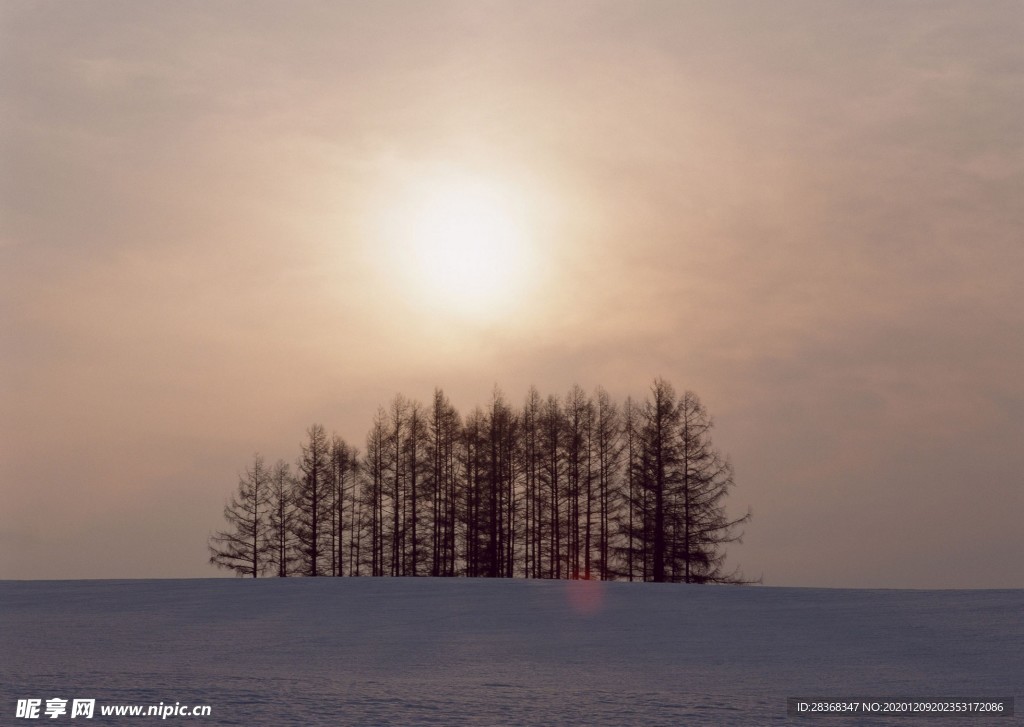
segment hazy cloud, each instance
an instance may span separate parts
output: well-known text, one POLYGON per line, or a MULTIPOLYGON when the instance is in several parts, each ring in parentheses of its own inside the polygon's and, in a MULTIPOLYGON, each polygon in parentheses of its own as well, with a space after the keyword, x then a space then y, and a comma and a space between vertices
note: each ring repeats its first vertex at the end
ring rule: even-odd
POLYGON ((291 460, 306 425, 318 419, 359 445, 376 407, 398 391, 424 398, 441 384, 462 409, 485 399, 496 381, 516 401, 530 384, 561 394, 574 382, 641 397, 656 374, 699 392, 718 422, 716 440, 737 465, 733 509, 756 512, 736 559, 774 585, 1024 586, 1021 531, 1024 407, 1024 272, 1024 9, 1016 2, 900 4, 830 3, 378 3, 359 7, 313 3, 7 3, 0 12, 0 484, 0 578, 208 575, 203 547, 235 478, 254 450, 291 460), (476 322, 417 309, 384 264, 380 219, 396 214, 394 186, 439 164, 509 180, 529 193, 536 241, 547 261, 514 317, 476 322))

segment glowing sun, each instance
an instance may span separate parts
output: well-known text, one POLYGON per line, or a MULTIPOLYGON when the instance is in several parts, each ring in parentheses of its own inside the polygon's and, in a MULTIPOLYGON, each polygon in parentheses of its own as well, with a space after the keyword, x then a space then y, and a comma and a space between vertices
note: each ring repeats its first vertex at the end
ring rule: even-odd
POLYGON ((402 228, 400 246, 405 274, 423 302, 471 316, 491 315, 513 304, 523 293, 532 255, 523 205, 512 192, 491 181, 468 176, 448 176, 430 180, 413 192, 404 208, 407 215, 402 228))

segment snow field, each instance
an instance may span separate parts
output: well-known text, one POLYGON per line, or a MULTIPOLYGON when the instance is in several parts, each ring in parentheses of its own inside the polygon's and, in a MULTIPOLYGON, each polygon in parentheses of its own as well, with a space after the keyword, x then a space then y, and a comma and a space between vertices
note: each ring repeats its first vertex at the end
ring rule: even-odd
MULTIPOLYGON (((423 578, 291 579, 0 582, 0 724, 32 724, 14 716, 18 698, 94 698, 100 704, 204 704, 212 706, 212 717, 168 717, 167 723, 242 725, 456 725, 464 724, 673 725, 818 724, 814 719, 786 717, 786 698, 1021 698, 1024 693, 1024 591, 922 591, 693 586, 662 584, 423 578)), ((829 724, 1009 724, 1020 718, 860 717, 822 719, 829 724)), ((44 719, 36 724, 147 724, 157 717, 101 718, 98 707, 94 720, 44 719)))

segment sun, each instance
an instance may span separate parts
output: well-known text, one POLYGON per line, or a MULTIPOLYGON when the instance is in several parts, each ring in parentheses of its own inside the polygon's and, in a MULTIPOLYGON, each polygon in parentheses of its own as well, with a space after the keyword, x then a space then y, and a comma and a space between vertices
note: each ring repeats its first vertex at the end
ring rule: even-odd
POLYGON ((434 309, 442 308, 469 317, 491 316, 510 308, 524 295, 532 262, 532 248, 527 214, 521 199, 509 188, 495 181, 466 174, 449 174, 424 180, 407 195, 401 212, 404 222, 399 227, 398 249, 407 284, 415 292, 419 304, 434 309))

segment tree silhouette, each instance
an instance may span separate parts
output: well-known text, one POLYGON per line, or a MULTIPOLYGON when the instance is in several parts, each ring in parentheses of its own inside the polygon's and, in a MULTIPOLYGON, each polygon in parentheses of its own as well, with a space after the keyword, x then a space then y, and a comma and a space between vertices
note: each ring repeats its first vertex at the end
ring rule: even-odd
POLYGON ((301 472, 295 494, 295 514, 293 530, 297 545, 299 566, 304 575, 315 577, 323 574, 330 524, 330 447, 324 427, 320 424, 313 424, 307 431, 307 442, 302 445, 302 455, 299 461, 299 468, 301 472))
POLYGON ((239 575, 258 577, 267 567, 266 555, 269 547, 267 513, 270 494, 270 478, 261 455, 256 453, 252 464, 239 479, 238 489, 224 508, 224 516, 229 526, 228 530, 218 532, 210 537, 209 548, 210 553, 209 562, 218 567, 233 570, 239 575))
POLYGON ((296 482, 291 472, 289 464, 279 459, 271 470, 267 508, 268 541, 267 560, 268 567, 279 577, 287 577, 295 560, 294 544, 292 531, 294 524, 294 502, 296 482))
POLYGON ((723 500, 734 485, 732 465, 714 449, 710 436, 712 421, 696 394, 687 390, 679 403, 679 455, 680 475, 677 490, 674 494, 671 546, 669 551, 672 567, 672 579, 692 583, 734 583, 747 582, 737 570, 727 573, 723 571, 725 554, 721 546, 740 541, 743 534, 736 529, 751 519, 751 511, 739 518, 730 520, 726 515, 723 500))
POLYGON ((512 406, 496 386, 487 409, 476 407, 464 420, 439 388, 428 407, 399 394, 375 415, 363 454, 336 435, 329 439, 320 423, 309 427, 295 476, 282 460, 269 471, 258 454, 224 512, 229 528, 210 537, 210 562, 244 575, 408 575, 612 579, 699 583, 749 583, 739 571, 725 568, 726 546, 739 541, 750 514, 730 519, 724 504, 735 483, 732 466, 711 441, 712 419, 694 392, 687 391, 680 397, 669 382, 658 377, 643 401, 627 398, 621 407, 599 386, 592 395, 573 385, 563 400, 531 387, 521 407, 512 406))

